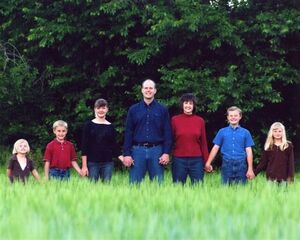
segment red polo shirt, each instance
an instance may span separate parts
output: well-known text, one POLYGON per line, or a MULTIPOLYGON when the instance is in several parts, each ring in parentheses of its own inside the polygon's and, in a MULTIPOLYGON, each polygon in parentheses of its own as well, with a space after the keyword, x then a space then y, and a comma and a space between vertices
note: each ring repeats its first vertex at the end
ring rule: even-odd
POLYGON ((77 160, 77 156, 75 150, 74 145, 70 142, 66 140, 62 143, 54 139, 49 143, 47 144, 46 149, 44 155, 44 161, 46 161, 50 162, 50 168, 68 169, 68 168, 72 167, 71 162, 77 160))

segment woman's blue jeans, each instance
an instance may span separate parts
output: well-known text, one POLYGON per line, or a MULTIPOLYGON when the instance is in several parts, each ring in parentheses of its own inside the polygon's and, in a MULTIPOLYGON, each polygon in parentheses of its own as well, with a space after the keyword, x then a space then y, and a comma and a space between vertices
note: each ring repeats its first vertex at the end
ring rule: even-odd
POLYGON ((136 146, 134 145, 132 148, 132 157, 134 161, 134 164, 130 169, 129 177, 130 183, 140 183, 145 177, 147 171, 148 171, 151 182, 153 180, 157 180, 158 182, 162 182, 164 177, 164 166, 160 164, 159 163, 159 158, 161 157, 162 153, 162 146, 160 145, 152 147, 136 146))
POLYGON ((173 182, 176 183, 180 183, 184 184, 186 182, 187 176, 189 176, 191 180, 192 184, 202 182, 203 180, 204 175, 203 164, 203 158, 201 157, 173 157, 172 160, 172 172, 173 182))
POLYGON ((222 183, 225 184, 231 184, 240 183, 245 184, 247 180, 246 174, 247 172, 247 165, 246 160, 229 160, 231 161, 225 160, 223 158, 221 172, 222 179, 222 183))
POLYGON ((50 178, 52 178, 58 180, 69 180, 70 178, 70 170, 68 169, 51 168, 50 168, 49 170, 49 174, 50 178))
POLYGON ((95 181, 95 182, 99 180, 99 178, 104 182, 108 182, 110 181, 112 177, 113 167, 113 162, 91 162, 87 161, 87 165, 89 173, 89 176, 90 180, 95 181))

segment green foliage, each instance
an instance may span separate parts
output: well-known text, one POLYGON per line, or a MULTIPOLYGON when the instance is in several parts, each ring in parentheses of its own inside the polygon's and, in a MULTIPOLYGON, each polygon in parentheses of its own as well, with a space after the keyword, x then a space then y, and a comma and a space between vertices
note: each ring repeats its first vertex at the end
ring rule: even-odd
POLYGON ((296 1, 225 1, 123 1, 119 0, 105 1, 11 1, 5 0, 0 3, 0 34, 1 44, 0 67, 1 112, 4 117, 0 124, 1 144, 10 144, 21 136, 28 137, 29 141, 41 148, 51 139, 51 123, 59 118, 66 120, 70 124, 69 139, 79 142, 82 123, 93 117, 93 103, 98 97, 106 98, 110 105, 109 119, 114 123, 119 133, 118 140, 122 142, 123 127, 128 107, 140 98, 140 83, 147 78, 153 78, 158 84, 157 97, 169 106, 173 115, 180 95, 185 92, 194 92, 199 100, 198 109, 206 118, 211 134, 224 125, 224 111, 230 105, 238 105, 245 111, 245 124, 253 129, 256 136, 261 135, 263 129, 270 125, 272 121, 278 120, 288 123, 293 132, 300 128, 293 119, 286 117, 286 111, 280 115, 273 109, 290 100, 295 93, 290 94, 290 90, 299 83, 299 30, 300 26, 299 9, 296 1), (254 119, 251 114, 258 111, 268 114, 262 114, 254 119), (15 51, 14 58, 5 56, 8 48, 11 53, 15 51))

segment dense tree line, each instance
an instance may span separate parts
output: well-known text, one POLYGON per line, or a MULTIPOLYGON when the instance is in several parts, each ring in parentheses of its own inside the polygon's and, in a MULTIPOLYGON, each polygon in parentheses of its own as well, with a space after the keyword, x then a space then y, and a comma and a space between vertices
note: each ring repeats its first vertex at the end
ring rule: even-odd
POLYGON ((128 0, 95 1, 87 0, 34 1, 28 0, 3 0, 0 4, 0 105, 1 117, 0 125, 1 145, 12 144, 18 137, 25 137, 33 144, 43 147, 50 137, 52 121, 63 119, 69 122, 71 127, 71 139, 79 140, 82 123, 92 117, 92 104, 97 97, 106 98, 110 104, 109 119, 115 123, 121 142, 125 118, 128 106, 140 98, 139 84, 146 78, 151 78, 159 84, 157 97, 169 106, 171 114, 175 113, 179 96, 186 92, 194 92, 199 99, 198 110, 206 120, 210 139, 216 130, 225 124, 224 110, 230 105, 238 105, 245 111, 244 125, 253 130, 258 142, 264 139, 266 130, 273 121, 282 121, 287 125, 290 136, 294 136, 299 128, 299 112, 296 108, 296 98, 299 94, 300 8, 297 0, 238 1, 214 0, 170 0, 166 1, 128 0))

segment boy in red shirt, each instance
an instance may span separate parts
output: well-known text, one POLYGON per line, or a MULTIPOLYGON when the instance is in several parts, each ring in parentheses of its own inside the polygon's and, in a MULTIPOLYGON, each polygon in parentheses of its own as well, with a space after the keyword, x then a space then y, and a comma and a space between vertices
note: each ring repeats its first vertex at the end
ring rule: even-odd
POLYGON ((61 120, 59 120, 53 123, 53 131, 56 137, 56 138, 46 145, 46 149, 44 155, 45 167, 44 165, 45 177, 48 181, 50 174, 50 178, 54 178, 60 180, 68 180, 70 177, 70 171, 69 169, 73 166, 78 173, 82 175, 81 170, 76 161, 77 157, 74 146, 70 141, 65 140, 66 134, 67 136, 68 127, 67 123, 61 120))

